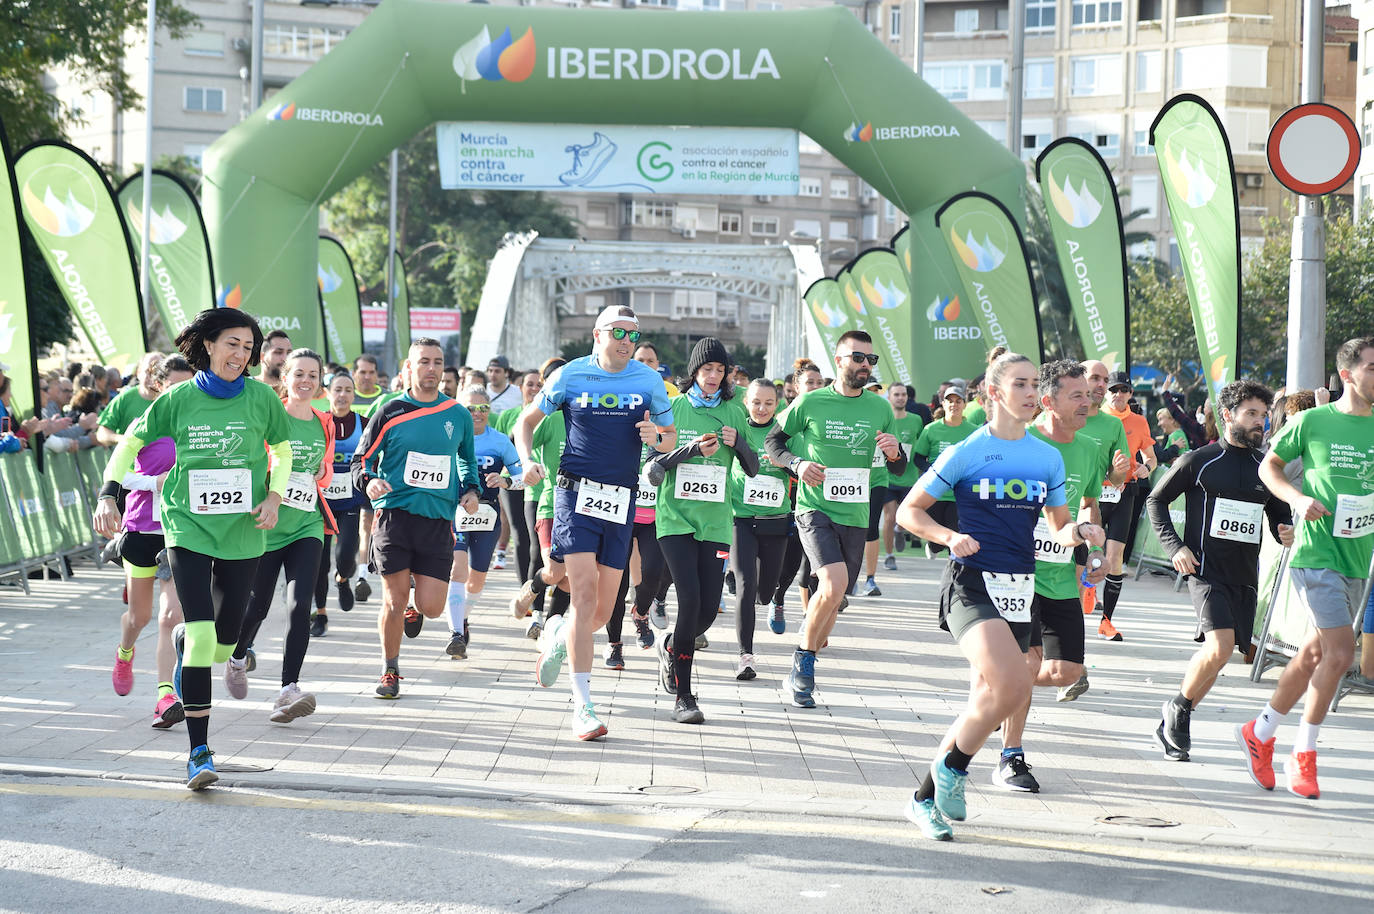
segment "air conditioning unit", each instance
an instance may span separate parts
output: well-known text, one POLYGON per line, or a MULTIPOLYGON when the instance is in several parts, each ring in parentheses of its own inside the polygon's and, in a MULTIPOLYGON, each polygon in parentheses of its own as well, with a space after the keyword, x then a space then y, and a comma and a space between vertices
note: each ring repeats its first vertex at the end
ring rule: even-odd
POLYGON ((862 193, 862 201, 869 202, 876 200, 879 196, 877 191, 873 188, 865 187, 862 193))
POLYGON ((697 234, 697 229, 694 227, 689 227, 682 230, 682 237, 685 239, 694 239, 697 234))
POLYGON ((232 49, 237 52, 247 52, 251 49, 251 45, 249 39, 240 37, 232 38, 231 45, 232 49))
POLYGON ((1263 175, 1259 173, 1247 173, 1243 175, 1243 187, 1251 189, 1259 188, 1263 186, 1263 175))
POLYGON ((773 202, 773 195, 757 195, 756 198, 757 202, 762 203, 769 203, 773 202))

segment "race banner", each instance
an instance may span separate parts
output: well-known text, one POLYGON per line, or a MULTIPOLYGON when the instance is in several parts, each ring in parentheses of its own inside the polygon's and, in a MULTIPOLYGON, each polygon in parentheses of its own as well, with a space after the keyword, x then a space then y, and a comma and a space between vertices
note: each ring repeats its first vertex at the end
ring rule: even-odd
POLYGON ((942 233, 962 285, 989 347, 1003 345, 1038 362, 1043 360, 1037 301, 1021 232, 1011 214, 999 200, 981 192, 969 191, 953 196, 935 213, 935 223, 942 233))
POLYGON ((363 341, 359 290, 352 264, 347 252, 339 241, 329 236, 321 236, 319 240, 319 255, 317 269, 318 284, 324 311, 326 339, 331 358, 342 364, 348 364, 363 351, 363 341))
POLYGON ((10 378, 12 402, 17 415, 9 417, 12 423, 36 414, 37 369, 31 341, 27 305, 27 292, 19 224, 19 200, 7 135, 0 123, 0 361, 9 366, 5 376, 10 378))
POLYGON ((874 248, 864 252, 858 257, 850 271, 858 292, 864 302, 869 324, 873 329, 874 351, 883 357, 878 368, 885 368, 883 375, 887 383, 912 384, 912 300, 905 273, 894 251, 889 248, 874 248))
POLYGON ((1149 128, 1183 266, 1203 371, 1212 397, 1236 377, 1240 338, 1240 249, 1237 193, 1232 153, 1224 130, 1212 106, 1196 95, 1184 94, 1171 98, 1149 128))
POLYGON ((1102 361, 1110 371, 1127 370, 1131 364, 1129 350, 1128 275, 1121 213, 1116 185, 1104 160, 1092 145, 1074 136, 1055 140, 1037 159, 1035 172, 1044 199, 1060 267, 1086 357, 1102 361))
POLYGON ((406 341, 408 345, 416 337, 430 337, 438 340, 444 350, 445 364, 456 366, 463 364, 461 349, 462 312, 455 308, 416 308, 409 311, 412 338, 406 341))
POLYGON ((13 164, 24 218, 51 271, 101 363, 128 373, 148 347, 131 245, 113 191, 99 166, 83 152, 63 143, 41 142, 28 147, 13 164))
MULTIPOLYGON (((168 338, 174 340, 196 312, 215 306, 215 297, 208 239, 198 203, 190 189, 174 174, 156 169, 152 172, 149 252, 150 290, 168 338)), ((144 220, 142 212, 143 176, 139 173, 127 179, 118 189, 118 198, 133 242, 136 262, 140 262, 144 220)))
MULTIPOLYGON (((857 327, 856 314, 845 304, 843 292, 834 278, 822 278, 812 283, 803 295, 803 305, 821 339, 827 357, 833 354, 839 338, 843 333, 857 327)), ((820 365, 823 375, 831 373, 827 365, 820 365)))
MULTIPOLYGON (((845 265, 836 275, 836 281, 840 289, 843 300, 852 316, 854 323, 852 328, 844 328, 862 330, 875 340, 875 352, 878 351, 876 328, 860 290, 853 269, 857 262, 856 258, 845 265)), ((870 377, 874 380, 884 383, 891 373, 891 367, 881 362, 871 370, 870 377)), ((830 369, 823 367, 823 373, 830 376, 830 369)))
POLYGON ((395 251, 395 273, 391 298, 390 316, 394 324, 396 347, 396 364, 398 365, 407 358, 411 337, 411 329, 408 299, 408 284, 406 278, 403 258, 400 251, 395 251))
POLYGON ((892 246, 905 273, 912 300, 912 384, 921 400, 930 400, 941 384, 953 378, 969 378, 978 374, 985 362, 987 348, 981 330, 966 302, 959 280, 934 222, 919 215, 892 238, 892 246))

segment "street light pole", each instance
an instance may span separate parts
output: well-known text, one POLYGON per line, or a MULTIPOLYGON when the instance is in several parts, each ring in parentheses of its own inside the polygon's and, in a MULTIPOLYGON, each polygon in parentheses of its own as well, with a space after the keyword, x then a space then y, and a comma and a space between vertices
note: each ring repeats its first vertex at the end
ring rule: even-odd
MULTIPOLYGON (((150 252, 150 239, 152 231, 151 190, 153 151, 153 116, 156 22, 156 0, 147 0, 147 83, 144 97, 145 111, 145 151, 143 167, 141 242, 140 259, 140 291, 143 307, 148 308, 151 288, 149 274, 150 252)), ((172 328, 165 328, 170 335, 172 328)))
POLYGON ((263 98, 263 55, 264 27, 264 0, 252 0, 252 8, 250 58, 250 107, 254 112, 261 106, 263 98))
MULTIPOLYGON (((1293 227, 1289 298, 1288 344, 1286 379, 1287 390, 1314 389, 1325 385, 1326 304, 1325 255, 1325 230, 1322 199, 1318 196, 1300 195, 1293 227)), ((1324 15, 1323 0, 1306 0, 1302 50, 1302 103, 1323 102, 1324 15)))
POLYGON ((1009 31, 1011 46, 1011 54, 1008 87, 1009 99, 1006 142, 1011 152, 1019 159, 1021 155, 1021 134, 1023 102, 1024 54, 1025 42, 1025 0, 1010 0, 1009 31))

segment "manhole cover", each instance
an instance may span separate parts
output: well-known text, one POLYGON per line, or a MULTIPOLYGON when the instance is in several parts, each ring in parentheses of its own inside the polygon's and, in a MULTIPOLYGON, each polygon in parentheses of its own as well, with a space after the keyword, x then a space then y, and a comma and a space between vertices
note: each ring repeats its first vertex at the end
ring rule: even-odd
POLYGON ((272 770, 271 766, 266 767, 257 765, 228 762, 215 764, 216 770, 222 773, 262 773, 272 770))
POLYGON ((1128 826, 1156 828, 1177 827, 1180 823, 1153 817, 1121 815, 1098 817, 1095 821, 1102 824, 1128 826))
POLYGON ((699 792, 698 788, 685 786, 669 785, 650 785, 636 788, 637 791, 646 795, 689 795, 699 792))

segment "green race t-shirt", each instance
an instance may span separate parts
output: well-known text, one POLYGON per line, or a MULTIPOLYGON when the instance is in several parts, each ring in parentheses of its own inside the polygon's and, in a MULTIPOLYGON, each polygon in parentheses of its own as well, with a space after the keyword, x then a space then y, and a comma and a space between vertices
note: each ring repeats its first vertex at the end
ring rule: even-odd
MULTIPOLYGON (((1087 417, 1084 428, 1076 432, 1076 437, 1086 437, 1095 441, 1099 446, 1102 458, 1102 482, 1104 486, 1107 477, 1110 473, 1113 459, 1117 452, 1125 453, 1129 457, 1130 453, 1124 426, 1121 420, 1103 411, 1087 417)), ((1094 493, 1088 492, 1090 498, 1094 493)))
POLYGON ((525 406, 521 405, 510 409, 504 410, 491 417, 489 425, 504 434, 509 436, 525 406))
MULTIPOLYGON (((855 397, 845 397, 829 386, 802 394, 778 417, 779 424, 790 440, 788 449, 806 461, 816 462, 830 469, 871 469, 879 432, 894 433, 895 417, 889 404, 884 398, 865 390, 855 397)), ((798 511, 822 511, 836 524, 864 527, 868 526, 868 497, 861 500, 839 500, 827 497, 827 493, 836 494, 834 478, 819 486, 801 484, 797 504, 798 511)))
POLYGON ((563 411, 559 410, 543 418, 532 435, 531 457, 545 468, 546 477, 537 484, 530 487, 530 497, 537 501, 536 519, 552 519, 554 515, 554 489, 553 479, 557 472, 566 443, 566 425, 563 411))
MULTIPOLYGON (((1053 440, 1040 427, 1032 425, 1029 430, 1031 434, 1055 448, 1062 456, 1065 467, 1065 498, 1071 517, 1075 517, 1083 495, 1096 496, 1096 492, 1086 493, 1087 489, 1097 486, 1101 467, 1100 449, 1097 442, 1078 433, 1071 442, 1065 443, 1053 440)), ((1077 574, 1072 548, 1061 547, 1050 539, 1048 521, 1043 516, 1037 521, 1036 534, 1035 592, 1041 596, 1057 600, 1077 599, 1079 595, 1077 574)))
POLYGON ((1166 440, 1166 446, 1174 446, 1178 448, 1180 456, 1190 450, 1187 434, 1180 428, 1170 432, 1166 440))
POLYGON ((1295 538, 1290 567, 1331 570, 1350 578, 1367 580, 1374 541, 1374 417, 1348 415, 1330 404, 1303 411, 1292 417, 1272 444, 1271 451, 1287 462, 1301 457, 1303 462, 1302 493, 1317 499, 1333 513, 1313 521, 1299 521, 1296 525, 1295 538))
POLYGON ((311 538, 323 541, 323 514, 314 480, 322 465, 326 444, 324 432, 318 419, 312 414, 309 419, 299 419, 287 414, 293 460, 291 482, 288 486, 287 498, 280 507, 277 525, 266 535, 266 551, 273 551, 300 539, 311 538), (293 506, 292 501, 309 501, 310 492, 316 493, 311 510, 293 506))
MULTIPOLYGON (((699 541, 728 544, 732 542, 733 518, 728 482, 731 469, 736 462, 735 450, 722 444, 711 457, 693 457, 668 472, 659 486, 655 517, 657 537, 689 534, 699 541)), ((723 401, 715 407, 694 407, 686 395, 669 400, 680 446, 688 444, 706 433, 719 433, 723 427, 730 426, 743 436, 748 420, 738 398, 723 401)))
POLYGON ((760 472, 754 477, 748 477, 737 460, 732 465, 729 476, 729 497, 735 517, 768 517, 788 514, 791 508, 790 493, 791 478, 785 470, 774 465, 767 456, 765 448, 765 436, 777 424, 775 419, 764 426, 757 426, 747 420, 745 427, 738 429, 758 456, 760 472))
POLYGON ((268 452, 264 446, 286 441, 290 434, 287 414, 273 389, 255 379, 247 379, 242 394, 225 400, 208 395, 190 382, 178 384, 154 401, 129 432, 144 443, 170 436, 176 444, 177 459, 163 487, 161 518, 167 544, 223 559, 242 559, 260 556, 265 550, 265 531, 259 530, 250 511, 266 497, 268 452))
MULTIPOLYGON (((949 425, 943 420, 938 420, 923 428, 913 449, 914 453, 932 463, 947 449, 965 439, 977 431, 978 426, 968 421, 962 421, 957 425, 949 425)), ((952 490, 940 496, 939 501, 952 502, 956 499, 952 490)))
POLYGON ((968 403, 964 411, 963 416, 964 422, 969 423, 976 427, 986 424, 986 408, 981 404, 976 401, 968 403))
POLYGON ((140 395, 137 385, 131 385, 109 402, 98 416, 98 424, 118 434, 124 434, 134 422, 144 414, 153 401, 146 400, 140 395))
POLYGON ((896 420, 896 436, 903 452, 907 456, 908 466, 900 476, 890 479, 888 485, 894 488, 908 488, 915 484, 921 472, 912 459, 915 446, 923 431, 924 423, 920 416, 909 412, 896 420))

